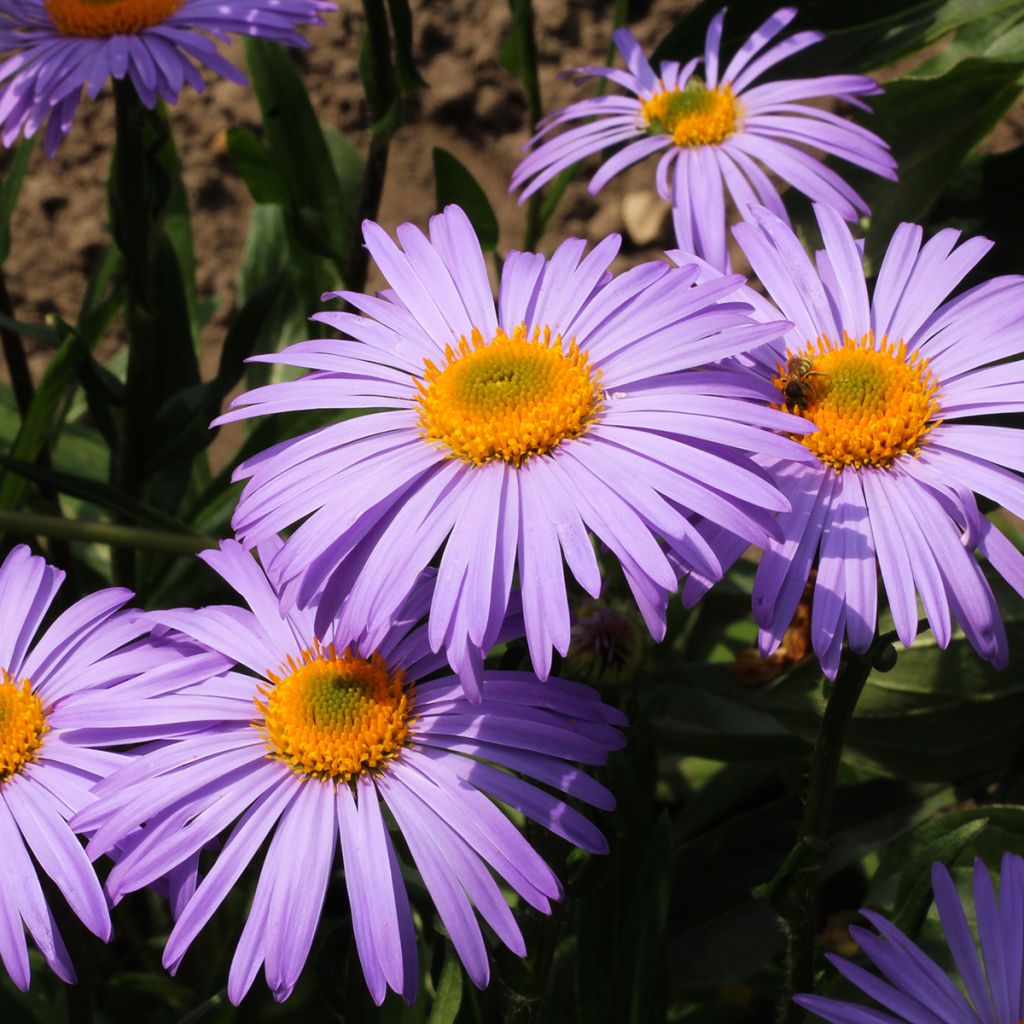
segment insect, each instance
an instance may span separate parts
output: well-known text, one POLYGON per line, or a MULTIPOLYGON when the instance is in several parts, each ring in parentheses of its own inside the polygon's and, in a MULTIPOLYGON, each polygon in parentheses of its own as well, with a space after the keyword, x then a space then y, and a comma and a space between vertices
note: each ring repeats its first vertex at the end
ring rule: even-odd
POLYGON ((792 411, 796 409, 806 410, 809 400, 815 394, 813 382, 809 378, 816 377, 825 377, 824 373, 814 370, 812 361, 806 357, 798 356, 792 356, 787 360, 786 369, 786 375, 781 385, 781 389, 785 397, 787 410, 792 411))

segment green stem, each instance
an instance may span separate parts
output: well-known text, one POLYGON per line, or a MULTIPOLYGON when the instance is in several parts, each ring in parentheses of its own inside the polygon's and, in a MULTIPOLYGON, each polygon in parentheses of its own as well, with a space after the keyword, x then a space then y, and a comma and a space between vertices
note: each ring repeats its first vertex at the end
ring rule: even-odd
POLYGON ((350 290, 360 292, 365 286, 368 268, 368 253, 362 242, 361 224, 366 219, 375 220, 378 213, 385 180, 391 138, 394 128, 384 124, 397 100, 392 68, 390 28, 383 0, 363 0, 364 15, 366 20, 366 59, 364 82, 371 125, 377 127, 372 134, 363 176, 360 197, 351 246, 346 262, 345 285, 350 290))
MULTIPOLYGON (((126 383, 126 401, 120 450, 112 461, 112 482, 133 498, 141 498, 144 492, 146 452, 150 429, 152 383, 154 379, 156 358, 153 327, 151 265, 153 226, 153 215, 147 200, 148 170, 145 129, 149 115, 131 82, 126 78, 115 82, 117 142, 116 146, 112 203, 116 241, 122 253, 127 292, 125 318, 129 349, 126 383)), ((135 574, 134 558, 130 550, 116 547, 112 552, 115 577, 122 584, 133 586, 135 574)))
POLYGON ((109 544, 116 551, 150 550, 179 555, 193 554, 218 545, 220 541, 211 537, 136 527, 119 524, 69 519, 64 517, 0 509, 0 533, 7 531, 17 534, 91 543, 109 544))
MULTIPOLYGON (((795 847, 787 861, 790 866, 789 877, 784 879, 787 910, 785 914, 786 948, 786 985, 776 1024, 795 1024, 804 1013, 793 1001, 794 994, 811 991, 813 984, 816 925, 816 903, 818 869, 826 844, 839 766, 849 724, 873 665, 875 650, 874 646, 864 654, 850 653, 833 686, 827 702, 809 767, 806 801, 795 847)), ((776 890, 784 887, 771 883, 776 890)))
MULTIPOLYGON (((532 0, 513 0, 514 17, 521 30, 519 36, 520 46, 519 65, 528 107, 528 116, 531 129, 534 132, 543 115, 542 102, 537 63, 537 53, 532 0)), ((539 191, 528 199, 523 249, 529 252, 535 250, 545 227, 545 218, 543 214, 544 196, 539 191)))
MULTIPOLYGON (((34 395, 34 388, 29 369, 27 357, 20 335, 9 327, 0 324, 0 338, 20 416, 24 420, 34 395)), ((6 284, 6 276, 0 268, 0 311, 13 321, 14 317, 12 305, 6 284)))

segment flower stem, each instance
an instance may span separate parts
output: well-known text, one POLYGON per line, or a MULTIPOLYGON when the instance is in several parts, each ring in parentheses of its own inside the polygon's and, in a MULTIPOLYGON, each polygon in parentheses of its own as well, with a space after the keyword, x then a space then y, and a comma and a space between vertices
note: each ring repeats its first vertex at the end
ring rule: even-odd
POLYGON ((397 100, 392 66, 390 29, 383 0, 362 0, 366 25, 365 58, 363 76, 372 133, 364 171, 359 204, 351 246, 345 265, 345 287, 357 292, 364 288, 368 269, 368 253, 363 244, 360 226, 364 220, 376 220, 384 186, 391 138, 397 122, 392 109, 397 100))
MULTIPOLYGON (((112 460, 112 482, 131 497, 141 498, 144 492, 146 451, 152 410, 152 395, 156 356, 153 325, 152 241, 156 219, 147 194, 152 187, 146 141, 146 126, 150 116, 131 82, 126 78, 114 82, 117 137, 112 183, 111 210, 115 239, 123 256, 126 292, 125 321, 129 347, 126 387, 126 399, 120 448, 112 460)), ((135 574, 134 555, 128 548, 113 548, 112 559, 116 581, 125 585, 133 586, 135 574)))
POLYGON ((809 768, 805 807, 796 843, 778 877, 767 888, 774 890, 776 907, 781 905, 786 936, 786 985, 776 1024, 793 1024, 801 1019, 803 1012, 793 1001, 794 994, 811 991, 813 984, 816 924, 816 898, 819 869, 826 845, 839 765, 848 727, 874 661, 876 643, 864 654, 850 653, 833 686, 825 708, 809 768), (778 900, 779 890, 784 890, 782 901, 778 900))

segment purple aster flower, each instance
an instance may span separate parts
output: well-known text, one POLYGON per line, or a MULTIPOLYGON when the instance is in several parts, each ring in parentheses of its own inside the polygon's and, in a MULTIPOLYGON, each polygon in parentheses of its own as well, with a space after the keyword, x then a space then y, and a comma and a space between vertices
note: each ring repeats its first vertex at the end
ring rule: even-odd
POLYGON ((90 786, 127 761, 123 756, 94 749, 94 743, 68 723, 90 691, 114 685, 135 672, 134 649, 113 653, 148 630, 144 623, 119 609, 133 596, 127 589, 103 589, 66 609, 37 639, 36 633, 66 575, 22 546, 15 547, 0 566, 0 601, 4 606, 0 634, 0 897, 0 958, 14 983, 23 991, 29 988, 30 974, 25 928, 51 968, 64 982, 75 982, 74 969, 40 885, 37 866, 49 877, 88 930, 106 942, 112 932, 107 903, 90 861, 67 821, 91 802, 90 786))
POLYGON ((232 523, 248 547, 302 521, 274 561, 291 604, 319 599, 319 631, 339 613, 345 630, 368 628, 372 646, 382 637, 422 571, 443 547, 430 616, 430 644, 445 649, 472 697, 482 661, 505 617, 516 564, 533 667, 546 679, 554 647, 564 655, 571 640, 563 558, 584 590, 596 597, 602 578, 591 532, 617 557, 652 634, 663 636, 665 606, 678 578, 657 540, 663 539, 682 564, 717 577, 722 567, 687 518, 693 512, 713 517, 753 543, 765 542, 785 501, 751 460, 750 451, 802 458, 810 453, 774 430, 812 429, 803 421, 748 398, 750 387, 735 371, 693 369, 780 335, 785 325, 753 324, 747 306, 727 301, 743 279, 734 276, 694 286, 697 269, 650 262, 616 277, 607 272, 621 241, 611 235, 584 258, 585 241, 569 239, 551 257, 512 251, 503 265, 497 312, 479 244, 462 209, 452 206, 431 220, 429 238, 410 223, 396 229, 404 252, 374 222, 364 224, 366 245, 393 288, 377 297, 335 292, 369 316, 323 312, 312 318, 349 334, 351 340, 312 340, 257 359, 315 370, 298 380, 262 387, 240 396, 218 423, 300 408, 375 410, 280 444, 241 465, 235 478, 248 479, 232 523))
MULTIPOLYGON (((835 211, 818 205, 816 212, 825 247, 813 263, 790 228, 765 208, 752 208, 749 221, 734 228, 735 236, 776 306, 747 294, 761 318, 775 320, 780 308, 794 325, 784 338, 752 354, 749 362, 765 387, 776 386, 776 399, 819 428, 800 440, 815 457, 811 463, 772 462, 771 471, 790 499, 793 510, 780 516, 781 540, 771 540, 758 568, 752 596, 763 654, 777 649, 816 560, 811 641, 827 675, 836 676, 844 636, 855 653, 868 650, 876 631, 879 570, 900 641, 909 647, 917 632, 919 597, 938 645, 948 645, 954 615, 978 654, 1001 668, 1008 658, 1006 635, 995 599, 974 554, 982 554, 1019 593, 1024 594, 1024 555, 977 509, 976 492, 1024 516, 1024 434, 1019 430, 970 420, 1024 410, 1024 360, 1012 359, 1024 350, 1024 278, 1012 275, 989 280, 945 301, 993 244, 980 237, 956 245, 960 232, 947 228, 924 243, 922 227, 902 223, 894 233, 870 297, 865 281, 860 247, 835 211)), ((738 556, 745 543, 706 523, 703 530, 726 562, 738 556)), ((709 583, 691 577, 684 589, 684 601, 694 602, 709 583)))
MULTIPOLYGON (((524 672, 484 672, 481 704, 469 705, 453 675, 429 679, 445 662, 430 649, 423 620, 434 590, 433 574, 422 576, 393 628, 373 647, 340 626, 318 634, 312 610, 283 609, 275 580, 236 541, 201 556, 241 594, 249 608, 214 607, 153 612, 152 620, 187 635, 219 663, 199 682, 190 667, 177 681, 170 670, 160 685, 128 683, 107 703, 110 726, 147 729, 162 740, 96 789, 98 800, 76 823, 93 834, 88 851, 95 857, 147 827, 111 872, 106 885, 113 899, 146 886, 231 828, 230 835, 179 915, 164 952, 164 965, 174 973, 187 949, 270 836, 251 909, 230 968, 228 995, 237 1004, 262 966, 275 999, 287 999, 299 977, 313 940, 339 843, 358 953, 371 995, 379 1005, 389 987, 411 1003, 419 976, 413 921, 397 853, 381 811, 387 807, 470 978, 481 987, 489 981, 488 957, 474 908, 507 947, 524 956, 523 937, 491 871, 528 903, 545 914, 562 893, 558 879, 491 797, 592 853, 607 850, 603 835, 562 797, 563 793, 605 810, 614 804, 607 790, 568 762, 599 764, 624 741, 617 729, 626 719, 585 686, 553 678, 544 684, 524 672)), ((280 543, 260 550, 268 561, 280 543)))
POLYGON ((0 139, 9 147, 20 134, 30 138, 46 120, 45 151, 51 157, 69 130, 84 86, 90 99, 95 99, 108 79, 129 77, 144 104, 152 109, 159 97, 173 104, 185 82, 201 92, 205 86, 198 67, 206 67, 232 81, 244 84, 246 77, 219 53, 217 42, 226 42, 231 34, 255 36, 294 46, 306 45, 296 29, 299 24, 322 24, 321 13, 336 10, 336 4, 325 0, 260 0, 244 3, 233 0, 0 0, 0 54, 7 56, 0 68, 0 139))
POLYGON ((695 74, 702 58, 695 57, 682 66, 677 61, 662 62, 657 76, 630 31, 621 28, 612 34, 628 70, 584 66, 575 72, 580 82, 594 76, 605 78, 632 94, 600 96, 579 101, 545 118, 530 145, 545 140, 519 164, 512 176, 510 190, 522 189, 521 202, 570 165, 607 148, 628 143, 602 164, 589 183, 592 195, 623 169, 652 154, 662 153, 655 176, 659 193, 672 203, 677 242, 684 251, 699 254, 721 270, 728 270, 726 190, 739 212, 758 201, 789 222, 769 172, 815 201, 833 206, 848 221, 870 211, 864 201, 842 178, 803 147, 811 147, 893 180, 897 166, 882 138, 828 110, 806 104, 805 100, 841 100, 869 110, 857 97, 881 93, 873 79, 858 75, 836 75, 755 83, 770 67, 824 38, 820 32, 800 32, 768 48, 769 43, 797 14, 796 8, 781 8, 750 36, 721 71, 720 47, 725 9, 713 18, 707 32, 702 76, 695 74), (581 120, 585 122, 547 139, 552 130, 581 120))
POLYGON ((935 902, 952 958, 963 984, 963 992, 930 957, 885 918, 869 910, 861 911, 880 934, 854 926, 849 931, 864 953, 885 979, 839 957, 827 957, 846 979, 891 1013, 815 995, 797 995, 796 1003, 832 1024, 1018 1024, 1024 1017, 1024 860, 1010 853, 1003 855, 998 900, 988 871, 979 859, 974 868, 974 901, 981 958, 954 883, 944 865, 936 862, 931 870, 935 902))

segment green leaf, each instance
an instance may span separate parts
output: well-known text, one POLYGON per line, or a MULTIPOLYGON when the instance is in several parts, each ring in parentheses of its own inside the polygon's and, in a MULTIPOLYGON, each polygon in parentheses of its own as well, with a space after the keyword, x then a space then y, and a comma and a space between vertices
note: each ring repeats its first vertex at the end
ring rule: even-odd
POLYGON ((348 246, 350 231, 350 216, 343 206, 338 182, 328 147, 305 88, 288 51, 278 44, 250 37, 245 39, 246 54, 254 88, 260 105, 269 154, 288 190, 291 211, 316 241, 321 252, 330 253, 340 271, 348 246))
POLYGON ((428 85, 421 77, 416 66, 413 54, 413 22, 408 0, 388 0, 388 6, 394 38, 395 75, 399 90, 404 94, 428 85))
POLYGON ((871 128, 890 142, 899 166, 899 181, 893 182, 850 175, 873 210, 866 246, 868 261, 876 267, 896 226, 902 221, 923 223, 964 157, 996 124, 1020 94, 1024 64, 972 58, 964 60, 937 78, 906 77, 887 84, 885 94, 875 100, 871 128))
MULTIPOLYGON (((824 30, 827 38, 782 63, 776 74, 791 78, 875 69, 894 62, 941 39, 945 35, 978 20, 1023 9, 1021 0, 863 0, 856 4, 837 4, 830 0, 805 0, 793 28, 824 30)), ((652 60, 687 59, 701 52, 708 23, 721 6, 716 0, 706 0, 679 20, 654 52, 652 60)), ((730 54, 759 25, 778 8, 777 0, 749 0, 734 6, 726 17, 723 53, 730 54)))
POLYGON ((41 342, 49 347, 56 347, 59 343, 59 334, 53 327, 47 324, 32 324, 17 320, 0 312, 0 326, 25 337, 29 337, 41 342))
MULTIPOLYGON (((1020 746, 1019 722, 1024 716, 1024 623, 1007 613, 1010 660, 1008 668, 1000 673, 982 660, 961 634, 956 635, 945 650, 938 648, 931 633, 918 638, 910 650, 900 652, 896 666, 889 673, 871 673, 848 732, 843 762, 872 772, 907 780, 964 780, 981 777, 1009 763, 1020 746)), ((815 737, 824 705, 816 665, 809 665, 790 674, 760 695, 759 703, 795 732, 810 738, 815 737)), ((1002 609, 1016 608, 1007 587, 993 577, 990 581, 1002 609)))
POLYGON ((11 241, 10 222, 20 194, 23 180, 33 153, 36 139, 33 137, 20 139, 9 152, 0 187, 0 264, 5 262, 9 254, 11 241))
POLYGON ((629 959, 622 963, 626 976, 621 990, 628 994, 628 1015, 621 1018, 635 1024, 643 1024, 656 1018, 654 1011, 658 1001, 659 980, 662 976, 663 959, 672 885, 673 851, 671 823, 667 812, 662 812, 648 840, 644 857, 632 896, 622 938, 623 948, 629 952, 629 959))
POLYGON ((288 201, 288 187, 266 148, 253 131, 242 126, 232 126, 228 131, 228 149, 234 166, 245 182, 255 202, 286 205, 288 201))
POLYGON ((256 351, 273 350, 277 339, 268 333, 275 327, 275 320, 270 314, 288 286, 287 281, 280 275, 257 290, 236 315, 226 337, 217 374, 213 380, 181 389, 171 396, 155 416, 151 460, 154 465, 176 465, 182 469, 190 466, 195 455, 207 448, 217 434, 209 425, 218 414, 225 398, 243 376, 245 359, 256 351))
POLYGON ((485 193, 474 177, 454 155, 439 147, 435 147, 433 151, 437 209, 441 212, 447 204, 455 203, 464 209, 474 228, 484 251, 494 250, 498 240, 499 228, 494 211, 485 193))
POLYGON ((429 1018, 429 1024, 454 1024, 461 1008, 463 989, 463 974, 461 964, 455 951, 450 946, 446 948, 445 960, 437 985, 436 994, 429 1018))
POLYGON ((1024 55, 1024 27, 1020 23, 1024 15, 1024 4, 1010 4, 985 17, 969 22, 958 29, 952 42, 941 49, 939 53, 912 70, 911 75, 919 77, 933 77, 946 71, 964 59, 983 56, 990 59, 1020 61, 1024 55))
POLYGON ((59 492, 94 504, 130 521, 182 533, 192 533, 189 527, 176 518, 133 498, 107 483, 64 471, 40 466, 15 458, 0 454, 0 465, 34 482, 51 488, 59 492))
POLYGON ((966 821, 959 815, 947 815, 918 829, 911 843, 902 844, 900 858, 900 882, 892 919, 900 929, 913 935, 920 929, 932 900, 931 870, 933 863, 940 862, 949 867, 989 824, 989 817, 985 808, 972 809, 966 821))
MULTIPOLYGON (((50 362, 39 384, 11 450, 11 456, 29 463, 35 462, 63 419, 63 411, 77 383, 77 368, 82 356, 81 342, 75 334, 68 331, 50 362)), ((0 474, 0 510, 15 508, 20 504, 27 490, 28 482, 24 476, 8 470, 0 474)))

